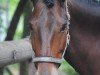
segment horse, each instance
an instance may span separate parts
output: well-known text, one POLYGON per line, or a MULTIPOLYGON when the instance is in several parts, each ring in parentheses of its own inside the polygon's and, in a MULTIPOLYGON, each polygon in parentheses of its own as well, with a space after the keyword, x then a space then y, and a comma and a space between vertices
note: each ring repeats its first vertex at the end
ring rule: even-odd
POLYGON ((68 4, 69 12, 71 17, 70 24, 70 31, 69 29, 70 37, 70 42, 68 47, 65 53, 64 57, 74 68, 80 75, 100 75, 100 58, 99 60, 100 56, 100 28, 99 30, 100 26, 100 0, 96 1, 98 0, 67 0, 68 4))
POLYGON ((66 28, 68 25, 69 15, 68 17, 66 10, 65 12, 66 7, 64 3, 66 1, 64 0, 34 0, 33 2, 34 6, 34 10, 32 18, 30 24, 31 22, 32 29, 31 40, 32 46, 34 50, 35 54, 35 56, 40 58, 35 60, 37 67, 38 71, 38 75, 58 75, 57 72, 58 67, 59 67, 57 63, 59 63, 58 62, 57 58, 61 59, 64 52, 65 50, 64 58, 68 61, 70 65, 72 65, 77 72, 81 75, 100 75, 100 59, 99 61, 100 53, 100 37, 99 33, 100 23, 100 1, 98 0, 67 0, 69 11, 71 16, 70 25, 70 30, 68 31, 68 27, 66 28), (68 40, 66 40, 68 32, 69 32, 70 36, 70 42, 68 48, 65 46, 67 46, 66 43, 68 40), (49 61, 50 57, 54 57, 52 59, 56 58, 55 61, 49 61), (45 58, 47 59, 42 58, 39 57, 46 57, 45 58))
POLYGON ((30 40, 31 38, 32 47, 35 53, 35 57, 33 58, 33 62, 35 63, 37 70, 38 75, 58 75, 58 69, 60 65, 61 61, 62 63, 62 58, 66 48, 67 48, 67 43, 65 43, 69 41, 67 39, 67 35, 69 32, 69 21, 70 19, 67 8, 66 7, 66 1, 64 0, 32 0, 34 8, 34 11, 32 13, 31 19, 29 23, 31 30, 31 35, 30 40))

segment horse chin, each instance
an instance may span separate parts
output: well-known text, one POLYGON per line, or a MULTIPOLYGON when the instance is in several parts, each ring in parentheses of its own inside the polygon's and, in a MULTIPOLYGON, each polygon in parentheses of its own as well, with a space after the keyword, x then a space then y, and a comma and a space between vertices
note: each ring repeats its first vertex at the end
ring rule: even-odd
POLYGON ((39 63, 38 66, 38 70, 36 75, 58 75, 58 68, 59 68, 56 64, 52 63, 39 63))

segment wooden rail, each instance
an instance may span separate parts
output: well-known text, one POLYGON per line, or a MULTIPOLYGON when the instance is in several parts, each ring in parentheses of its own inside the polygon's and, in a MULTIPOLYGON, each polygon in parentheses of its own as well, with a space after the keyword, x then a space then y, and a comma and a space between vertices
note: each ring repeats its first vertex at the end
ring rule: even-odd
POLYGON ((29 38, 27 38, 17 41, 9 41, 1 42, 0 45, 0 67, 1 67, 11 64, 18 62, 24 61, 30 59, 31 59, 31 58, 34 54, 34 53, 31 46, 29 38))

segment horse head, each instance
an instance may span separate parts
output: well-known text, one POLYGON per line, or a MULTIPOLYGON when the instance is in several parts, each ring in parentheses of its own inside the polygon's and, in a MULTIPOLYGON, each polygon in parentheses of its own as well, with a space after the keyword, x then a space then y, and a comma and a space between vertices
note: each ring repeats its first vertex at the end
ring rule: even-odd
POLYGON ((34 62, 36 62, 38 71, 38 75, 58 75, 57 72, 58 67, 58 63, 60 63, 60 59, 62 58, 64 52, 67 45, 66 46, 67 41, 67 37, 69 21, 69 17, 66 5, 66 1, 64 0, 32 0, 34 6, 34 10, 32 14, 32 17, 30 21, 32 31, 31 34, 31 40, 32 46, 34 50, 35 54, 34 62))

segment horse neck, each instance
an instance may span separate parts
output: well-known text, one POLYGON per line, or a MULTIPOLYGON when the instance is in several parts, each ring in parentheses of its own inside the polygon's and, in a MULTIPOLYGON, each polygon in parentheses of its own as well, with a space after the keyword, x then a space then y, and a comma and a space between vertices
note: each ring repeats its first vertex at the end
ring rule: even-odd
POLYGON ((65 59, 67 59, 70 64, 81 74, 79 75, 100 75, 100 73, 98 69, 100 69, 99 62, 100 64, 100 60, 97 60, 98 56, 100 56, 100 49, 99 51, 100 47, 100 33, 99 35, 100 29, 99 30, 100 26, 100 21, 99 23, 100 17, 94 16, 92 14, 88 14, 81 11, 77 11, 76 9, 71 9, 73 8, 69 7, 71 18, 70 33, 70 38, 71 36, 70 43, 68 50, 67 50, 65 55, 65 59))
POLYGON ((81 26, 79 27, 80 24, 75 22, 76 21, 72 21, 71 19, 70 31, 70 35, 71 39, 70 40, 70 44, 68 50, 65 51, 67 51, 65 55, 65 59, 67 59, 72 66, 81 74, 79 75, 99 75, 100 73, 100 71, 98 74, 94 72, 96 72, 97 70, 97 73, 100 68, 99 64, 100 62, 100 60, 96 59, 99 57, 100 57, 100 39, 99 30, 96 31, 96 28, 93 32, 90 27, 90 30, 88 26, 86 27, 88 28, 87 31, 85 27, 81 28, 81 26))

